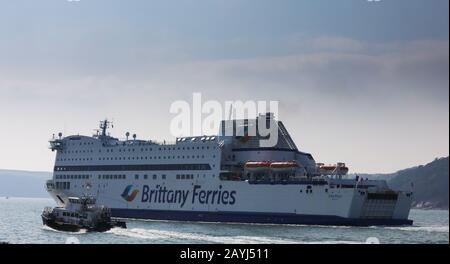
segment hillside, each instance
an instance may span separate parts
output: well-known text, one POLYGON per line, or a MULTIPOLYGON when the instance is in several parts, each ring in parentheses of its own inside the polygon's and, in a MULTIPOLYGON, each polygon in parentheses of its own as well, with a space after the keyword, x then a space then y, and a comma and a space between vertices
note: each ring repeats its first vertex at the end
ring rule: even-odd
POLYGON ((411 182, 413 183, 414 197, 414 206, 420 208, 438 208, 449 209, 449 157, 447 157, 434 160, 434 161, 427 164, 399 171, 393 174, 388 182, 389 186, 396 189, 402 189, 407 190, 411 188, 411 182))

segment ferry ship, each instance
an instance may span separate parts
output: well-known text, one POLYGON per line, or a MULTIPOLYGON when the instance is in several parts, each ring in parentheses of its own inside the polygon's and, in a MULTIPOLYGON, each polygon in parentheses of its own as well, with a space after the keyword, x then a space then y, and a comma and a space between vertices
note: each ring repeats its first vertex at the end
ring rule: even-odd
POLYGON ((338 225, 359 226, 386 225, 411 225, 413 221, 408 219, 413 195, 412 190, 391 190, 386 181, 363 179, 346 175, 349 170, 344 163, 330 164, 316 163, 312 155, 298 149, 283 123, 275 118, 272 113, 265 113, 252 119, 222 120, 218 135, 181 137, 173 143, 137 139, 135 133, 131 139, 129 132, 123 140, 111 136, 107 131, 110 125, 108 120, 100 122, 100 128, 94 136, 73 135, 65 137, 60 133, 50 140, 50 150, 57 152, 52 178, 46 182, 46 189, 56 202, 62 206, 68 202, 69 197, 79 197, 86 193, 95 197, 98 203, 111 208, 112 217, 140 219, 186 221, 276 224, 338 225), (257 123, 258 117, 275 126, 278 140, 273 147, 262 146, 257 126, 255 136, 246 133, 242 136, 234 131, 228 136, 226 128, 241 126, 246 131, 257 123))

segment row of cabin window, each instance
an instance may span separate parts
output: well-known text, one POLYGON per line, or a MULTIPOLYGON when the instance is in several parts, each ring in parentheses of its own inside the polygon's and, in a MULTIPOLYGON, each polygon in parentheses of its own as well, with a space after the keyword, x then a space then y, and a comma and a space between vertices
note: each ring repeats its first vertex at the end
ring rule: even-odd
POLYGON ((194 175, 192 174, 188 174, 184 175, 186 174, 180 174, 182 175, 177 174, 176 177, 176 179, 193 179, 194 177, 194 175))
POLYGON ((95 151, 91 150, 71 150, 73 151, 67 150, 69 151, 63 151, 59 154, 76 154, 81 153, 79 154, 84 153, 92 153, 95 151))
MULTIPOLYGON (((116 179, 126 179, 126 175, 122 174, 118 175, 98 175, 98 179, 108 180, 111 179, 115 180, 116 179)), ((59 189, 70 189, 70 182, 56 182, 56 188, 59 189)), ((192 174, 177 174, 175 179, 194 179, 194 175, 192 174)), ((67 179, 76 179, 78 178, 72 178, 72 176, 86 176, 90 177, 90 175, 56 175, 61 177, 62 179, 66 179, 65 177, 67 177, 67 179)), ((137 174, 133 176, 137 181, 141 177, 137 174)), ((155 180, 159 177, 155 174, 151 176, 153 180, 155 180)), ((149 177, 146 173, 144 176, 143 174, 143 179, 147 180, 149 177)), ((162 176, 161 174, 161 179, 165 180, 167 178, 165 174, 163 174, 162 176)), ((203 175, 204 178, 207 175, 203 175)), ((213 177, 216 175, 212 175, 213 177)), ((196 176, 199 177, 199 175, 196 176)), ((59 178, 58 176, 57 179, 59 178)))
MULTIPOLYGON (((195 147, 166 147, 159 147, 158 149, 159 151, 163 151, 185 150, 193 150, 198 149, 196 150, 204 149, 202 150, 206 149, 208 150, 211 148, 208 146, 199 146, 195 147)), ((133 152, 135 151, 134 147, 133 149, 126 148, 128 149, 123 148, 125 149, 118 148, 118 152, 133 152)), ((139 149, 143 152, 144 151, 153 151, 153 149, 151 148, 143 148, 139 149)), ((106 152, 114 152, 114 149, 106 149, 106 152)), ((211 147, 214 149, 217 147, 211 147)), ((101 150, 98 151, 101 152, 101 150)))
MULTIPOLYGON (((94 142, 80 142, 79 144, 80 146, 83 145, 94 145, 94 142)), ((76 143, 72 143, 71 145, 76 145, 76 143)))
MULTIPOLYGON (((152 174, 152 179, 155 180, 157 179, 157 175, 155 173, 153 176, 152 174)), ((166 175, 164 174, 160 176, 162 177, 161 178, 165 180, 166 179, 166 175)), ((139 175, 137 173, 135 176, 136 181, 137 180, 139 179, 139 175)), ((143 175, 144 180, 145 179, 148 179, 149 178, 148 175, 143 175)))
MULTIPOLYGON (((126 175, 98 175, 98 178, 101 179, 126 179, 126 175)), ((176 177, 176 179, 193 179, 195 175, 191 174, 177 174, 176 177)), ((155 173, 153 176, 152 174, 152 179, 155 180, 157 179, 157 175, 155 173)), ((150 177, 147 175, 143 175, 143 179, 147 179, 150 177)), ((166 175, 162 174, 161 177, 162 179, 166 179, 166 175)), ((136 174, 135 177, 136 180, 138 180, 140 175, 136 174)))
POLYGON ((88 175, 55 175, 55 179, 88 179, 92 176, 88 175))
MULTIPOLYGON (((104 157, 98 159, 100 160, 135 160, 160 159, 186 159, 184 158, 189 159, 189 158, 193 159, 197 158, 200 159, 200 155, 194 156, 196 155, 188 156, 190 155, 186 156, 156 156, 151 157, 153 156, 146 157, 148 156, 142 157, 127 157, 129 158, 121 157, 104 157)), ((202 154, 201 158, 205 158, 204 154, 203 156, 202 154)), ((211 157, 215 158, 215 154, 211 157)))
MULTIPOLYGON (((210 164, 178 164, 171 163, 167 164, 134 164, 122 165, 126 167, 132 168, 133 171, 144 171, 149 169, 149 167, 154 166, 150 170, 178 170, 176 171, 185 170, 191 171, 194 170, 210 170, 211 168, 210 164)), ((116 167, 113 165, 101 165, 95 166, 55 166, 54 170, 59 172, 60 171, 87 171, 83 169, 86 167, 89 168, 105 168, 116 167)), ((212 164, 212 167, 215 167, 215 164, 212 164)), ((96 170, 99 171, 100 169, 96 170)), ((103 171, 105 170, 101 169, 103 171)))
POLYGON ((59 161, 91 161, 94 159, 92 158, 60 158, 55 160, 59 161))
MULTIPOLYGON (((148 156, 150 157, 144 156, 146 157, 127 157, 129 158, 121 157, 108 157, 98 158, 98 160, 134 160, 161 159, 171 159, 171 156, 160 156, 156 157, 148 156)), ((91 161, 94 159, 90 158, 59 158, 61 159, 57 159, 57 161, 91 161)), ((196 158, 200 158, 200 155, 194 156, 196 155, 188 156, 177 156, 178 159, 187 159, 191 158, 194 159, 196 158)), ((204 154, 203 156, 202 154, 201 158, 205 158, 204 154)), ((175 159, 175 156, 172 156, 172 159, 175 159)), ((211 157, 215 158, 215 154, 211 157)))
MULTIPOLYGON (((107 179, 105 180, 112 179, 126 179, 126 175, 98 175, 98 179, 107 179)), ((176 177, 176 179, 193 179, 195 175, 191 174, 177 174, 176 177)), ((155 180, 159 177, 155 174, 153 174, 152 177, 153 180, 155 180)), ((143 179, 145 179, 145 180, 149 178, 149 175, 143 175, 143 179)), ((135 177, 136 181, 137 180, 140 178, 138 174, 136 174, 135 177)), ((166 179, 166 175, 162 174, 161 177, 162 179, 166 179)))
MULTIPOLYGON (((177 147, 169 148, 171 147, 165 148, 158 148, 159 151, 164 150, 162 151, 171 150, 189 150, 192 148, 192 150, 208 149, 209 151, 210 147, 209 146, 205 146, 199 147, 198 145, 197 147, 177 147)), ((92 149, 88 150, 72 150, 62 151, 61 154, 68 154, 73 153, 71 154, 86 153, 93 153, 92 149)), ((135 151, 134 147, 133 149, 120 149, 119 147, 118 152, 133 152, 135 151)), ((139 150, 144 151, 153 151, 153 149, 151 148, 142 148, 139 150)), ((113 153, 115 149, 106 149, 107 154, 108 153, 113 153)), ((99 149, 99 153, 103 152, 99 149)), ((214 149, 217 147, 211 147, 214 149)))
MULTIPOLYGON (((126 179, 126 175, 98 175, 98 179, 107 179, 105 180, 112 179, 126 179)), ((133 177, 137 180, 141 177, 137 174, 133 177)), ((144 176, 143 174, 143 179, 148 179, 149 177, 146 173, 144 176)), ((157 179, 157 175, 155 173, 153 176, 152 174, 152 179, 157 179)), ((166 179, 166 175, 164 174, 160 176, 162 179, 166 179)))
POLYGON ((118 175, 98 175, 98 179, 126 179, 126 175, 122 174, 118 175))
POLYGON ((70 182, 56 182, 56 189, 70 189, 70 182))
POLYGON ((94 145, 94 142, 86 142, 78 143, 78 144, 74 142, 69 142, 65 144, 74 146, 77 145, 83 146, 81 145, 94 145))

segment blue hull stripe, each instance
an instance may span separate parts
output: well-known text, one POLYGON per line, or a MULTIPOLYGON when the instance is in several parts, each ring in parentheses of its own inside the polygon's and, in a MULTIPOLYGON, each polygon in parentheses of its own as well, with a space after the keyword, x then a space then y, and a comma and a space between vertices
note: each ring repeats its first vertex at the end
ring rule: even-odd
POLYGON ((213 212, 191 211, 177 211, 134 209, 112 209, 112 216, 116 217, 142 219, 163 220, 184 221, 219 222, 244 223, 277 224, 294 224, 317 225, 325 225, 364 226, 389 226, 412 225, 412 220, 402 219, 369 219, 347 218, 336 216, 310 215, 304 215, 284 213, 265 213, 243 212, 213 212))

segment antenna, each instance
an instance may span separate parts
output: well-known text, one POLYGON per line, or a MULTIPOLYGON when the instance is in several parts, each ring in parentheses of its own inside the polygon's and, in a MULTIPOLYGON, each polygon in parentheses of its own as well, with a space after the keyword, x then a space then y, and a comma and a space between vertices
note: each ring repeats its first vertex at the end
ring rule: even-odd
POLYGON ((107 133, 106 132, 109 127, 109 125, 112 123, 106 119, 100 122, 100 128, 102 132, 101 135, 103 136, 107 136, 107 133))

